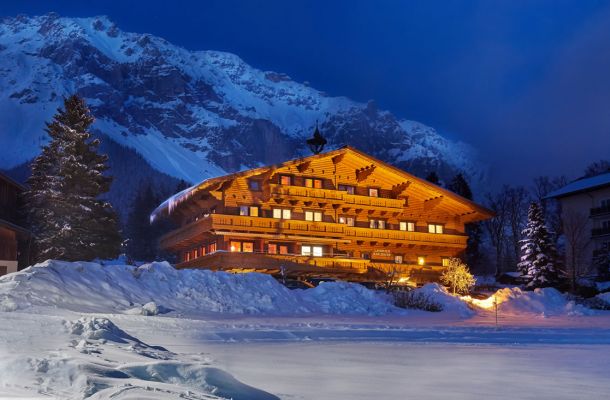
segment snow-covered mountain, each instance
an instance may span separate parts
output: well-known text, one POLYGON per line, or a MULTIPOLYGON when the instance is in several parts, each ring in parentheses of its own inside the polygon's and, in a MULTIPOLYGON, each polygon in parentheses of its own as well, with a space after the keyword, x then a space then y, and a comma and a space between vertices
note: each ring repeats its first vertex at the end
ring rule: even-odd
POLYGON ((123 32, 106 17, 82 18, 62 18, 53 13, 45 16, 2 18, 0 23, 0 170, 13 168, 35 157, 46 138, 44 122, 50 119, 64 96, 77 91, 86 98, 96 118, 95 129, 115 142, 138 153, 156 170, 171 176, 193 182, 219 174, 276 162, 309 153, 303 139, 310 137, 317 120, 331 148, 349 144, 421 176, 434 169, 446 179, 459 170, 467 173, 475 184, 484 178, 484 169, 477 165, 475 153, 470 146, 446 139, 431 128, 413 121, 400 120, 390 113, 377 108, 374 102, 358 103, 344 97, 331 97, 322 92, 292 80, 286 74, 257 70, 235 55, 216 51, 188 51, 153 35, 123 32))

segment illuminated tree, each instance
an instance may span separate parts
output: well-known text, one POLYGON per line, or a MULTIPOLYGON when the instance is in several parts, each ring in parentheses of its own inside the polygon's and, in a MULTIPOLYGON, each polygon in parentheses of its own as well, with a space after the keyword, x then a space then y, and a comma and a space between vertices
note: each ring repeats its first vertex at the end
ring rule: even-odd
POLYGON ((458 258, 451 258, 449 261, 449 265, 441 276, 441 282, 445 285, 449 286, 454 294, 458 293, 463 294, 467 294, 472 286, 477 282, 474 277, 470 272, 468 266, 458 258))

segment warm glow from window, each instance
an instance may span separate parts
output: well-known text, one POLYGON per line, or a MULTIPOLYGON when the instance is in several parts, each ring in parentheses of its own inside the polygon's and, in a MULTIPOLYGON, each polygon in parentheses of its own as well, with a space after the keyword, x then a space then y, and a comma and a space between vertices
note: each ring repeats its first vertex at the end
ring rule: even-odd
POLYGON ((449 258, 442 258, 442 266, 446 267, 449 266, 449 258))
POLYGON ((279 247, 279 251, 281 255, 284 255, 289 253, 288 250, 288 246, 286 245, 280 245, 279 247))
POLYGON ((305 178, 305 186, 311 188, 322 188, 322 181, 321 179, 305 178))
POLYGON ((369 196, 372 197, 379 197, 379 190, 376 188, 369 188, 369 196))
POLYGON ((254 243, 250 242, 243 242, 242 245, 242 250, 243 252, 252 253, 254 250, 254 243))
POLYGON ((304 246, 301 246, 301 254, 305 256, 307 256, 311 255, 311 246, 306 245, 302 245, 304 246))
POLYGON ((280 177, 280 184, 283 185, 291 185, 292 183, 292 181, 291 176, 283 175, 281 176, 280 177))
POLYGON ((255 206, 251 206, 249 209, 250 216, 257 217, 259 216, 259 208, 255 206))
POLYGON ((420 255, 417 259, 417 261, 418 265, 422 266, 425 265, 425 257, 421 256, 420 255))
POLYGON ((236 241, 231 241, 230 244, 230 251, 233 252, 237 252, 241 251, 241 243, 236 241))
POLYGON ((268 253, 271 254, 277 254, 277 245, 275 244, 268 244, 268 253))
POLYGON ((443 232, 443 225, 439 224, 428 224, 428 227, 429 233, 442 234, 443 232))
POLYGON ((322 257, 323 253, 323 249, 322 246, 313 246, 313 256, 316 257, 322 257))

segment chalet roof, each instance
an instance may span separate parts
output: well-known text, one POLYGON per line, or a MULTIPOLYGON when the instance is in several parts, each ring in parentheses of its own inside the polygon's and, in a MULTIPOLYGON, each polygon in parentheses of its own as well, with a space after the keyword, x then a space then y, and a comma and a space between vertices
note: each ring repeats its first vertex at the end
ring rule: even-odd
POLYGON ((578 179, 557 190, 552 192, 547 195, 547 198, 560 198, 579 193, 586 192, 605 187, 610 186, 610 172, 587 178, 578 179))
POLYGON ((26 187, 0 171, 0 180, 4 181, 23 191, 27 190, 26 189, 26 187))
POLYGON ((266 166, 242 171, 217 177, 209 178, 178 193, 172 196, 159 205, 151 214, 150 219, 152 223, 158 217, 164 214, 170 214, 176 206, 192 197, 194 194, 211 186, 236 177, 251 176, 261 174, 270 170, 276 169, 295 164, 300 164, 307 161, 319 158, 329 157, 350 152, 361 156, 370 160, 374 163, 405 177, 425 187, 429 188, 470 207, 474 210, 483 214, 488 217, 492 217, 494 212, 472 201, 458 195, 450 191, 384 162, 350 146, 343 146, 341 148, 310 156, 289 160, 279 164, 266 166))

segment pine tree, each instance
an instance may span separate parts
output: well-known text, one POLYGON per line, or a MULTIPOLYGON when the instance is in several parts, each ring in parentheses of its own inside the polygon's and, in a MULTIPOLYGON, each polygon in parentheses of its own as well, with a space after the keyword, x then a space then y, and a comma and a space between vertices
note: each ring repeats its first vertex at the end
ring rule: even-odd
POLYGON ((92 260, 96 258, 115 258, 120 252, 121 239, 118 227, 117 216, 109 203, 99 198, 109 190, 113 178, 105 176, 107 156, 98 154, 99 140, 91 138, 91 134, 88 130, 94 120, 81 97, 74 95, 64 100, 64 109, 60 109, 47 126, 46 130, 51 140, 32 164, 32 174, 28 181, 30 189, 26 194, 30 225, 36 238, 37 261, 53 258, 71 261, 82 260, 92 260))
POLYGON ((166 231, 165 227, 162 222, 158 221, 151 225, 150 219, 150 215, 160 202, 158 197, 155 193, 151 184, 147 182, 138 191, 133 201, 127 222, 127 254, 132 260, 143 261, 151 261, 159 259, 161 256, 158 246, 159 237, 166 231))
POLYGON ((520 240, 521 246, 521 262, 517 265, 522 275, 529 277, 527 286, 530 288, 545 287, 552 287, 557 285, 559 281, 559 271, 556 264, 556 252, 549 233, 546 228, 541 209, 538 203, 532 201, 528 213, 528 222, 526 227, 522 232, 524 239, 520 240))
POLYGON ((440 185, 440 180, 436 172, 434 170, 427 175, 426 180, 436 185, 440 185))
MULTIPOLYGON (((474 222, 476 223, 469 223, 465 225, 465 230, 468 236, 467 247, 465 253, 465 259, 466 263, 474 268, 479 265, 481 256, 480 251, 480 245, 482 238, 482 229, 480 223, 474 222)), ((457 194, 469 200, 473 200, 473 195, 470 187, 467 181, 461 173, 458 173, 449 184, 448 189, 457 194)))

